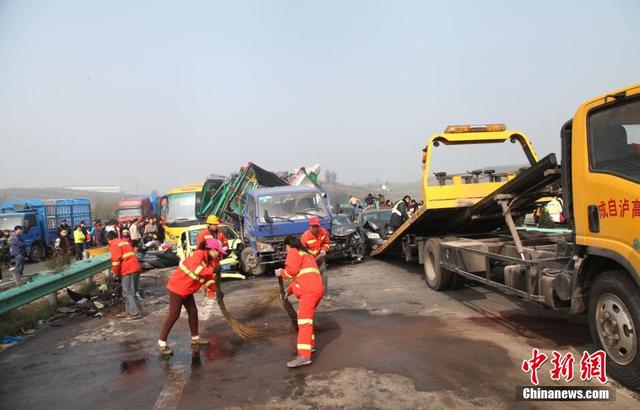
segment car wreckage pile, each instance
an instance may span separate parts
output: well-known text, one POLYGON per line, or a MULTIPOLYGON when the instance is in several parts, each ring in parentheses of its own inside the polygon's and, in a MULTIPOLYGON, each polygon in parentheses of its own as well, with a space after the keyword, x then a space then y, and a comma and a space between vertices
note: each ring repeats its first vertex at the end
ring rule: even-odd
POLYGON ((309 228, 309 218, 318 218, 321 224, 330 234, 331 246, 327 255, 328 260, 356 263, 362 261, 366 253, 367 242, 352 219, 333 212, 330 196, 318 183, 319 165, 294 170, 290 172, 271 172, 249 162, 237 172, 226 177, 213 175, 206 179, 196 205, 197 224, 186 227, 175 245, 177 252, 177 259, 166 258, 167 252, 151 251, 138 254, 145 267, 164 267, 174 264, 192 251, 199 231, 206 228, 205 222, 209 216, 214 215, 218 217, 230 244, 230 253, 223 263, 223 271, 229 276, 234 276, 234 272, 258 276, 281 266, 285 259, 284 238, 289 235, 299 236, 309 228))

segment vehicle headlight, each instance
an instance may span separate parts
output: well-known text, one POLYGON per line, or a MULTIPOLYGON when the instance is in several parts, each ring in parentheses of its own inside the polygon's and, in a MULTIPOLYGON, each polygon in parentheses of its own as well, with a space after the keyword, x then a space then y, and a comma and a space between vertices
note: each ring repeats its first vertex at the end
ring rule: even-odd
POLYGON ((374 232, 367 232, 367 238, 372 239, 380 239, 380 235, 378 233, 374 232))
POLYGON ((273 252, 274 250, 273 246, 271 244, 263 242, 258 242, 260 241, 256 242, 257 250, 259 252, 273 252))

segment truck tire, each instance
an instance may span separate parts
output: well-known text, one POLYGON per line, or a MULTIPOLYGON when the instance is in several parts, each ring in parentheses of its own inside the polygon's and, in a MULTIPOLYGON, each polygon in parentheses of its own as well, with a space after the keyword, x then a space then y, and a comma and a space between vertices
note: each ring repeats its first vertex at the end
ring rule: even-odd
POLYGON ((259 264, 258 260, 251 247, 246 247, 241 251, 240 258, 240 262, 242 271, 246 274, 249 274, 255 276, 259 276, 264 274, 266 270, 266 266, 259 264))
POLYGON ((465 282, 465 277, 456 273, 452 272, 451 273, 451 284, 450 289, 455 290, 459 289, 463 287, 465 282))
POLYGON ((30 261, 36 263, 41 261, 45 256, 45 251, 41 244, 33 244, 30 252, 29 257, 30 261))
POLYGON ((432 289, 438 291, 444 291, 450 288, 451 282, 451 272, 441 269, 440 263, 441 257, 441 249, 440 244, 442 242, 438 239, 430 239, 425 243, 424 256, 424 275, 426 284, 432 289))
POLYGON ((640 289, 624 270, 611 270, 602 273, 596 278, 590 289, 588 304, 589 325, 592 338, 596 349, 604 350, 607 355, 607 370, 610 375, 630 389, 637 390, 640 386, 640 289))

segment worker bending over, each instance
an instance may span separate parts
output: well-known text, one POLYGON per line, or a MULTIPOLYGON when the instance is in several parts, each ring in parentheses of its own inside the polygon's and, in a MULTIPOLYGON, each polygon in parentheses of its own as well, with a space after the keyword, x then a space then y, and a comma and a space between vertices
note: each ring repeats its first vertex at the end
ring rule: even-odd
POLYGON ((116 232, 110 230, 107 234, 107 238, 111 254, 112 266, 112 271, 114 275, 121 277, 122 294, 125 306, 125 317, 131 320, 141 319, 142 315, 136 300, 136 294, 141 270, 141 266, 132 245, 128 242, 118 238, 116 232))
POLYGON ((322 281, 316 261, 307 248, 294 236, 288 236, 285 240, 285 246, 287 253, 284 269, 277 269, 276 275, 290 281, 287 290, 287 295, 294 294, 299 300, 299 305, 297 317, 298 330, 297 343, 297 357, 287 363, 287 367, 294 368, 311 364, 312 351, 315 351, 315 340, 313 324, 316 308, 324 293, 322 281))
POLYGON ((207 220, 208 227, 200 232, 197 237, 196 243, 196 247, 200 247, 200 244, 210 239, 216 239, 221 242, 223 248, 226 252, 228 249, 228 239, 219 227, 219 218, 214 215, 210 215, 207 220))
POLYGON ((392 209, 392 213, 389 224, 393 231, 397 230, 405 221, 409 219, 408 210, 409 205, 411 202, 411 198, 408 194, 401 200, 397 201, 394 205, 392 209))
POLYGON ((213 238, 201 243, 197 250, 183 261, 174 272, 168 282, 167 287, 169 295, 169 306, 168 315, 164 322, 158 342, 158 348, 163 355, 170 355, 174 352, 167 345, 167 338, 173 326, 179 317, 183 305, 188 313, 188 321, 191 334, 191 345, 209 345, 209 340, 199 338, 198 321, 198 313, 196 303, 193 295, 202 287, 206 287, 209 291, 209 296, 213 297, 216 290, 214 275, 220 268, 219 259, 226 254, 220 241, 213 238))
POLYGON ((316 259, 322 278, 323 286, 325 290, 325 293, 328 293, 328 273, 326 263, 326 254, 330 246, 330 236, 326 229, 321 226, 318 218, 314 217, 309 219, 310 228, 302 235, 300 240, 302 244, 308 249, 310 254, 316 259))

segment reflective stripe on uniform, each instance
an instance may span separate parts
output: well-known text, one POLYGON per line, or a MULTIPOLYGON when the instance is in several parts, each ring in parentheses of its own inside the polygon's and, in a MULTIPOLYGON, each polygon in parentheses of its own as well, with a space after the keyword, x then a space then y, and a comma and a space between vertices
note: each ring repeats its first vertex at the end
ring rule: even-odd
POLYGON ((123 241, 119 243, 116 245, 120 247, 127 245, 129 243, 124 241, 123 241))
POLYGON ((311 350, 312 348, 313 347, 309 344, 297 344, 297 349, 300 350, 311 350))
POLYGON ((312 325, 313 323, 313 319, 298 319, 297 322, 298 325, 312 325))
POLYGON ((320 274, 320 272, 318 269, 314 268, 304 268, 299 271, 298 276, 308 273, 316 273, 320 274))
POLYGON ((308 244, 312 244, 317 242, 317 239, 311 239, 307 241, 308 244))
MULTIPOLYGON (((189 270, 183 263, 180 263, 179 267, 182 271, 193 279, 197 281, 202 284, 205 284, 206 280, 198 276, 198 274, 194 272, 189 270)), ((199 273, 206 265, 203 261, 195 270, 199 273)))
POLYGON ((120 262, 118 261, 114 262, 112 262, 112 266, 116 266, 120 265, 120 262))
POLYGON ((123 259, 131 256, 135 256, 135 252, 126 252, 128 253, 124 253, 121 257, 121 259, 123 259))
POLYGON ((392 212, 400 216, 402 216, 402 212, 400 210, 399 212, 398 206, 404 201, 399 201, 393 206, 392 211, 392 212))
POLYGON ((209 287, 214 284, 215 284, 215 280, 208 280, 210 281, 206 281, 204 284, 205 287, 209 287))
POLYGON ((215 238, 211 235, 206 235, 205 234, 204 239, 209 240, 207 239, 212 239, 215 238))

